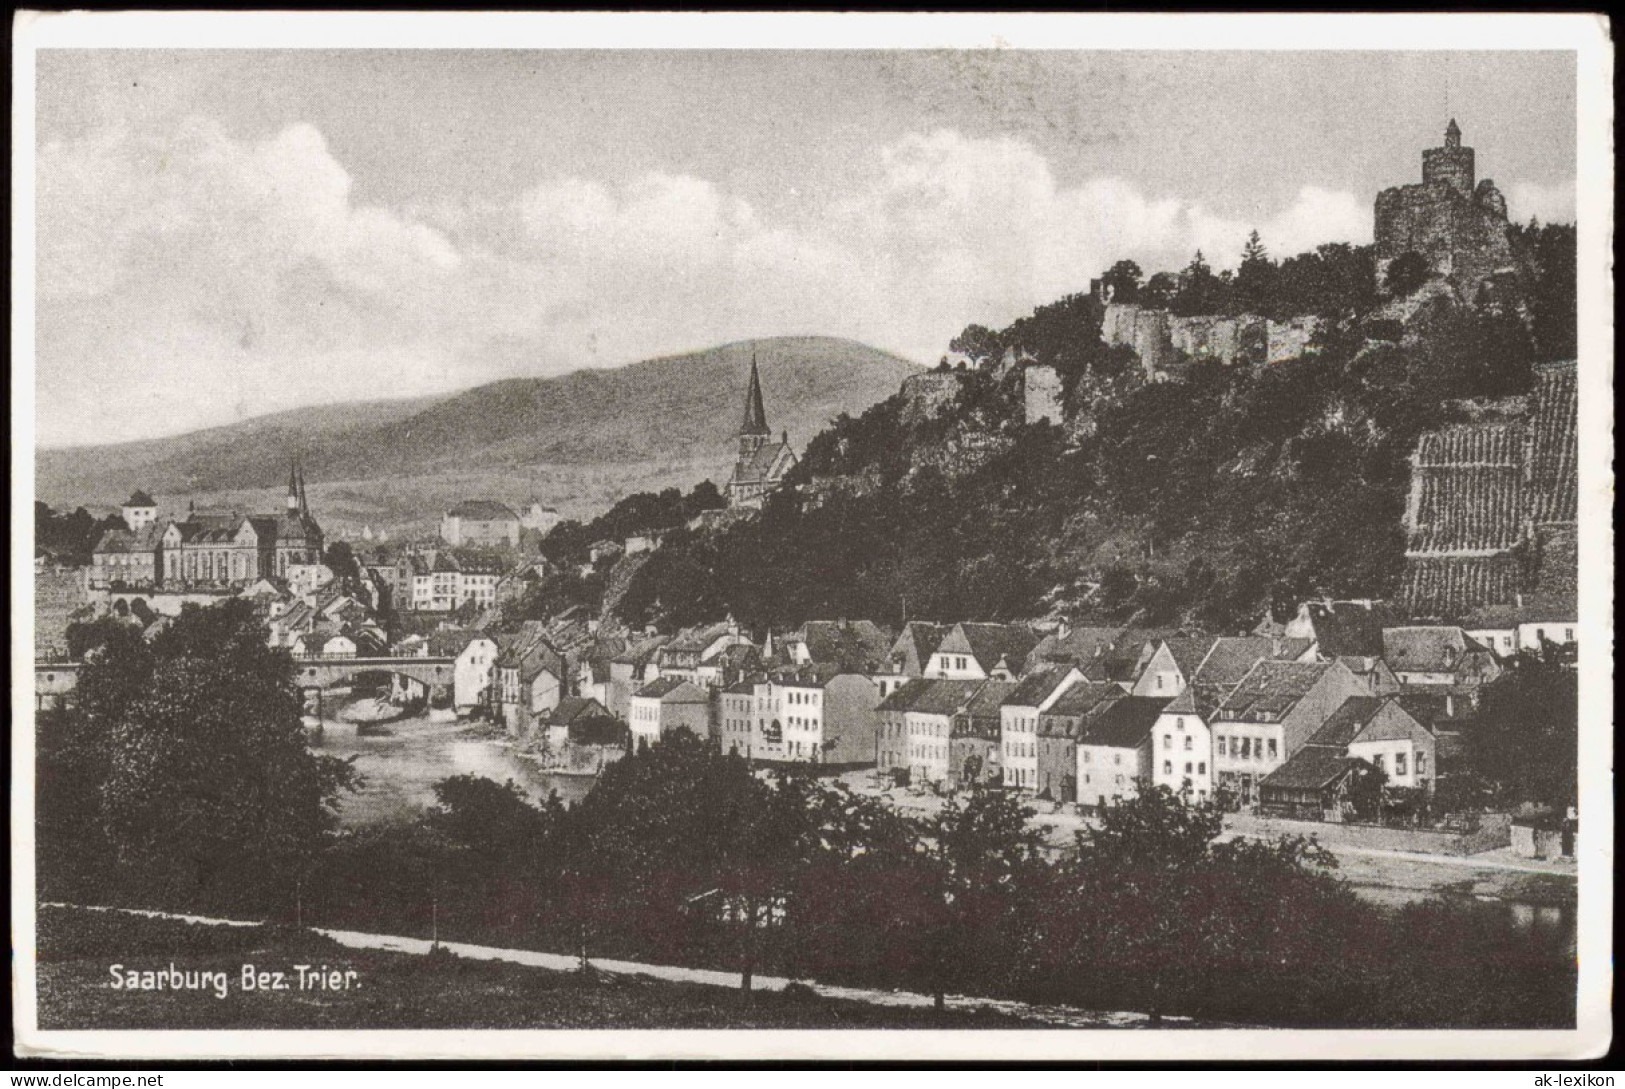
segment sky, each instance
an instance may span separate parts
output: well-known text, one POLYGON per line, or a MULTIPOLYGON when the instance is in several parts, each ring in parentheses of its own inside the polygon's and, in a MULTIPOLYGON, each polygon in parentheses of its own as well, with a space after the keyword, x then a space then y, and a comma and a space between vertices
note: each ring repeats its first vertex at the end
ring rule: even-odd
POLYGON ((447 392, 506 377, 555 375, 763 335, 846 336, 930 364, 967 323, 1000 326, 1087 283, 1120 257, 1152 270, 1181 268, 1199 247, 1216 267, 1232 266, 1250 229, 1279 257, 1329 241, 1370 242, 1372 202, 1380 188, 1419 180, 1421 149, 1439 144, 1451 116, 1477 151, 1478 176, 1495 178, 1515 219, 1573 220, 1576 126, 1574 55, 1564 53, 909 51, 41 51, 37 56, 37 441, 44 447, 159 437, 310 404, 447 392))

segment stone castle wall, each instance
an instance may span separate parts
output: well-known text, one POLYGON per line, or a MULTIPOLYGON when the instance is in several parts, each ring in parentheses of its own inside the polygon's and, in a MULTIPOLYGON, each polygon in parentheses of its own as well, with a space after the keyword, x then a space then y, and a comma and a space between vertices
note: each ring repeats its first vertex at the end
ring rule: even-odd
POLYGON ((1059 372, 1052 365, 1029 365, 1022 371, 1022 385, 1025 421, 1030 424, 1043 421, 1061 424, 1065 416, 1062 401, 1063 386, 1059 372))
POLYGON ((1310 350, 1310 342, 1321 322, 1315 315, 1302 315, 1280 323, 1254 315, 1227 317, 1213 315, 1173 316, 1166 311, 1143 308, 1135 304, 1112 304, 1106 305, 1101 334, 1107 345, 1131 347, 1139 356, 1148 380, 1170 373, 1182 355, 1190 359, 1212 359, 1228 365, 1242 364, 1256 366, 1299 358, 1310 350))
POLYGON ((910 376, 903 381, 901 391, 904 401, 901 419, 904 426, 914 426, 939 414, 958 394, 962 382, 961 372, 947 371, 943 372, 929 372, 910 376))

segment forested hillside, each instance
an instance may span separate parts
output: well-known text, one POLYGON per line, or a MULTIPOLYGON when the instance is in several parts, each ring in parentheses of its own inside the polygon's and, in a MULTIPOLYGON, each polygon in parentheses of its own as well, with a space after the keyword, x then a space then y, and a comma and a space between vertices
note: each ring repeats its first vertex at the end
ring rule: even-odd
MULTIPOLYGON (((951 372, 958 390, 937 415, 921 414, 901 392, 855 417, 843 416, 810 443, 789 487, 771 498, 761 516, 709 534, 680 529, 638 570, 620 604, 624 620, 687 624, 731 614, 754 627, 792 625, 810 617, 1005 619, 1066 613, 1233 630, 1311 594, 1381 596, 1391 592, 1404 564, 1401 518, 1409 480, 1408 458, 1418 434, 1529 388, 1535 363, 1574 353, 1573 227, 1532 225, 1520 231, 1536 270, 1522 307, 1470 307, 1443 301, 1398 308, 1420 284, 1376 284, 1369 250, 1334 245, 1276 263, 1253 238, 1236 274, 1213 274, 1200 255, 1181 275, 1142 275, 1130 261, 1107 271, 1119 299, 1159 297, 1161 304, 1188 312, 1316 313, 1331 319, 1314 353, 1293 362, 1257 368, 1193 362, 1174 380, 1149 384, 1136 378, 1133 354, 1100 342, 1101 305, 1089 296, 1071 296, 997 331, 972 324, 951 348, 984 364, 951 372), (1088 413, 1088 428, 1023 423, 1020 368, 996 366, 1007 350, 1059 369, 1070 414, 1088 413)), ((574 527, 553 542, 582 549, 596 527, 574 527)), ((696 502, 665 496, 669 526, 696 502)))
POLYGON ((147 490, 169 509, 184 509, 188 499, 244 510, 277 505, 291 455, 297 453, 310 479, 313 503, 329 530, 368 524, 395 529, 433 526, 445 506, 474 494, 518 502, 531 496, 570 510, 580 497, 595 505, 622 494, 605 483, 629 477, 641 488, 691 483, 727 472, 733 449, 732 437, 751 359, 758 358, 771 421, 800 444, 841 412, 859 411, 886 395, 918 367, 898 357, 853 341, 826 337, 779 337, 733 343, 708 350, 550 378, 514 378, 441 397, 299 410, 169 439, 39 452, 38 497, 55 503, 117 504, 137 486, 147 490))

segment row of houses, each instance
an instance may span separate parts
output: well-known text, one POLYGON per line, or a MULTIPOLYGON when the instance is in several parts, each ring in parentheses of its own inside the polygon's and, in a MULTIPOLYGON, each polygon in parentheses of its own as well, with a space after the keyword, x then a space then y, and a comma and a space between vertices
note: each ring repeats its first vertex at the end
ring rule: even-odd
POLYGON ((1388 785, 1430 791, 1440 775, 1440 741, 1469 720, 1483 688, 1508 668, 1503 656, 1459 628, 1389 624, 1380 607, 1369 602, 1314 602, 1266 634, 1214 637, 1184 631, 1105 626, 1036 631, 1022 624, 908 624, 896 635, 869 621, 819 621, 758 644, 729 621, 672 633, 603 634, 582 617, 532 623, 515 633, 440 633, 437 652, 458 657, 456 705, 471 713, 489 713, 516 735, 564 740, 572 723, 591 723, 593 735, 630 748, 683 729, 710 738, 722 750, 757 760, 873 767, 900 780, 951 787, 981 780, 1060 802, 1096 807, 1130 796, 1148 784, 1279 812, 1339 816, 1343 799, 1364 769, 1381 769, 1388 785))

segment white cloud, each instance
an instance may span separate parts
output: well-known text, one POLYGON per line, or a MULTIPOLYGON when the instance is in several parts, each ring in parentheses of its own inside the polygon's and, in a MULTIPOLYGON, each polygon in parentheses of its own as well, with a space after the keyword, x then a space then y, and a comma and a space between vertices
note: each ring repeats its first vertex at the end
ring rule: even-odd
POLYGON ((1533 183, 1513 183, 1508 196, 1508 215, 1515 222, 1527 222, 1532 216, 1542 222, 1571 223, 1575 222, 1576 188, 1573 180, 1549 185, 1533 183))
POLYGON ((1369 239, 1370 204, 1345 193, 1305 187, 1290 207, 1261 211, 1255 223, 1228 217, 1103 176, 1063 185, 1042 155, 1022 139, 972 139, 947 130, 909 136, 876 151, 868 181, 801 220, 774 222, 709 179, 656 171, 620 184, 565 175, 541 180, 512 199, 393 209, 356 204, 349 175, 314 127, 296 124, 262 141, 235 140, 211 123, 194 119, 161 140, 114 132, 47 146, 40 155, 41 441, 54 442, 159 434, 302 403, 451 389, 518 372, 551 373, 778 332, 847 335, 930 362, 965 323, 1003 324, 1086 283, 1117 258, 1132 257, 1148 271, 1182 266, 1199 245, 1215 265, 1228 266, 1255 225, 1277 257, 1326 241, 1369 239))

